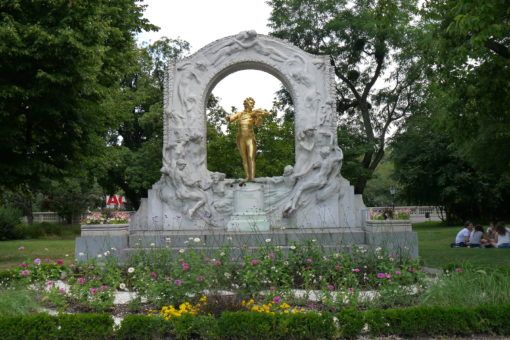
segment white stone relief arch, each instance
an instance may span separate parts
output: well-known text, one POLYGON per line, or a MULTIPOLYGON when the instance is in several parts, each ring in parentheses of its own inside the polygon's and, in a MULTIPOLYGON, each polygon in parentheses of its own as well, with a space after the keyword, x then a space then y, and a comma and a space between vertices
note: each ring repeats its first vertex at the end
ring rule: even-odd
MULTIPOLYGON (((318 56, 309 54, 290 44, 281 40, 248 31, 218 40, 206 46, 191 56, 170 66, 168 86, 166 92, 165 121, 165 145, 173 145, 175 136, 168 132, 172 129, 192 129, 204 139, 201 145, 205 153, 205 134, 206 128, 205 107, 208 96, 216 84, 223 78, 236 71, 251 69, 267 72, 281 81, 290 93, 294 101, 296 115, 295 120, 296 136, 308 129, 321 129, 323 133, 336 134, 336 127, 332 120, 334 112, 334 73, 327 56, 318 56)), ((296 139, 296 164, 299 165, 301 151, 296 139)))
POLYGON ((212 173, 206 167, 206 119, 205 108, 208 97, 216 84, 231 73, 247 69, 253 69, 267 72, 280 80, 291 94, 295 109, 295 165, 286 168, 283 176, 256 180, 262 202, 259 208, 271 227, 354 227, 359 221, 351 207, 346 211, 341 207, 353 206, 354 195, 349 183, 340 176, 342 153, 337 144, 336 135, 335 75, 328 57, 309 54, 283 40, 257 34, 253 31, 246 31, 213 42, 192 55, 169 66, 166 80, 164 114, 164 136, 162 178, 149 192, 146 216, 147 225, 155 229, 171 230, 224 227, 228 223, 232 223, 235 185, 239 179, 225 179, 224 174, 212 173))

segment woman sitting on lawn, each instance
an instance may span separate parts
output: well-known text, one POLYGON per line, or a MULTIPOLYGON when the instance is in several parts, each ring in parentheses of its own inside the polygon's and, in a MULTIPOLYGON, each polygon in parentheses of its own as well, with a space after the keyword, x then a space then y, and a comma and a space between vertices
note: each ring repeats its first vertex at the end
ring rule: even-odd
POLYGON ((480 225, 476 225, 474 229, 474 230, 471 231, 469 239, 469 247, 472 248, 480 248, 483 235, 484 235, 484 230, 482 226, 480 225))
POLYGON ((492 246, 499 248, 510 248, 510 229, 505 227, 503 223, 499 222, 495 227, 497 240, 492 242, 492 246))

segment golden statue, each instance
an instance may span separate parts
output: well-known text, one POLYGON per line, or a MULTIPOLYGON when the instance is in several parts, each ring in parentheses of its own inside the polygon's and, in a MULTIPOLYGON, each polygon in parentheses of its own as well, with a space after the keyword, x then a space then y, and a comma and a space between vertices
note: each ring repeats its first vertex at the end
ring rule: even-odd
POLYGON ((227 117, 228 122, 232 122, 239 121, 239 128, 237 136, 237 146, 241 155, 245 174, 245 179, 248 181, 253 181, 255 177, 255 173, 256 141, 253 129, 254 125, 259 126, 262 122, 264 117, 270 114, 269 111, 261 109, 254 109, 255 101, 253 98, 249 97, 243 101, 244 111, 238 112, 227 117))

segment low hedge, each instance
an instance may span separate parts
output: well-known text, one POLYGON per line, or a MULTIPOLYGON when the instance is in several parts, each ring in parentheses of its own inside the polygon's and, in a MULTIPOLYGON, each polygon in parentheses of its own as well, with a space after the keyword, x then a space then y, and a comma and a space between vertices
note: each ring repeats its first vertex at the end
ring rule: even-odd
POLYGON ((336 314, 324 313, 277 314, 273 315, 253 312, 224 312, 217 319, 213 316, 185 316, 167 321, 158 316, 127 315, 118 329, 114 329, 111 315, 91 314, 79 314, 52 316, 44 314, 16 317, 0 317, 0 339, 107 339, 111 338, 126 339, 157 339, 166 338, 187 339, 192 338, 215 339, 263 338, 268 339, 310 339, 355 338, 362 334, 373 336, 384 336, 395 335, 407 337, 432 336, 499 335, 504 336, 510 335, 510 305, 503 306, 483 306, 474 308, 454 307, 417 307, 401 309, 358 311, 351 309, 346 309, 336 314))
POLYGON ((67 314, 56 316, 51 316, 47 314, 39 314, 35 315, 10 317, 0 317, 0 339, 106 339, 110 338, 114 335, 113 324, 113 320, 110 315, 100 314, 67 314))

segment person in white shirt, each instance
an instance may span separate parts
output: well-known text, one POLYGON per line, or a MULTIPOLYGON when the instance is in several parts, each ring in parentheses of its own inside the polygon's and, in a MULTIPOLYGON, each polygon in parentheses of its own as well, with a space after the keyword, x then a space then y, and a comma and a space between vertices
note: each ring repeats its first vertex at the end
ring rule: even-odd
POLYGON ((470 234, 474 227, 472 222, 467 221, 464 228, 457 233, 455 240, 455 242, 451 244, 451 247, 467 247, 469 240, 470 234))
POLYGON ((496 226, 495 228, 496 232, 497 240, 493 242, 492 243, 493 246, 499 248, 510 248, 510 229, 505 227, 503 223, 499 222, 496 226))

